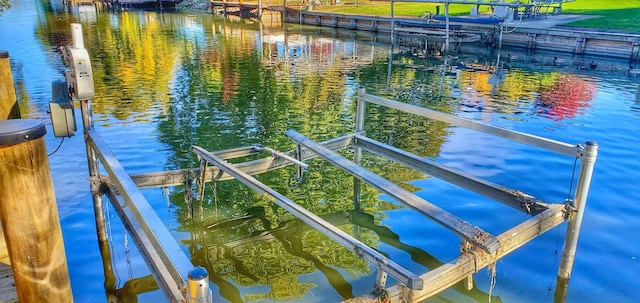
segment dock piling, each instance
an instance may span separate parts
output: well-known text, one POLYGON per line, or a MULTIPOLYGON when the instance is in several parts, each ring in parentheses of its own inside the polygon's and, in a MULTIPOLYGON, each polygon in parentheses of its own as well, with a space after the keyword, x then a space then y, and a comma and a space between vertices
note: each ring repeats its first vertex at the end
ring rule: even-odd
POLYGON ((0 120, 0 202, 0 216, 10 258, 19 302, 69 302, 73 301, 63 240, 44 138, 46 131, 44 124, 37 120, 27 119, 0 120))
POLYGON ((8 51, 0 50, 0 120, 12 119, 16 119, 20 118, 20 112, 18 106, 17 97, 15 91, 13 78, 10 64, 8 51))

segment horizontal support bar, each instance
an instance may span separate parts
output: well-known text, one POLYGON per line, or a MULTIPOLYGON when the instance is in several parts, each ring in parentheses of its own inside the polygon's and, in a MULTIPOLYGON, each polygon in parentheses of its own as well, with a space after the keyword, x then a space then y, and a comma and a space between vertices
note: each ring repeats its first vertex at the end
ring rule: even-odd
POLYGON ((231 149, 219 150, 214 153, 219 157, 226 160, 231 159, 248 156, 251 155, 259 154, 260 151, 255 148, 255 146, 245 146, 247 147, 229 148, 231 149))
POLYGON ((416 155, 383 143, 374 140, 361 135, 355 137, 355 145, 380 156, 388 158, 400 163, 404 164, 451 183, 493 199, 516 209, 527 213, 536 214, 547 209, 545 204, 535 200, 535 198, 522 192, 506 188, 485 180, 451 168, 448 168, 434 161, 423 158, 416 155))
POLYGON ((476 226, 474 226, 431 203, 419 197, 397 185, 369 171, 334 152, 307 138, 301 134, 289 128, 284 134, 297 143, 315 152, 321 157, 357 177, 368 184, 387 194, 443 226, 459 235, 466 240, 490 253, 496 251, 500 245, 496 238, 490 234, 476 226))
POLYGON ((458 117, 433 110, 368 94, 365 94, 364 101, 382 106, 391 108, 425 117, 442 121, 458 126, 464 127, 496 136, 526 144, 534 146, 574 157, 579 156, 578 152, 579 150, 578 146, 554 140, 489 125, 458 117))
POLYGON ((366 260, 388 273, 400 282, 412 289, 422 289, 423 285, 422 281, 418 276, 351 236, 312 213, 271 188, 265 185, 249 175, 211 153, 198 146, 192 146, 191 151, 218 168, 272 201, 284 209, 297 217, 306 223, 342 245, 352 250, 366 260))
POLYGON ((299 160, 279 151, 267 147, 261 146, 257 146, 256 149, 257 150, 261 151, 262 150, 266 151, 272 154, 276 158, 280 157, 285 159, 294 164, 305 169, 308 169, 309 165, 299 160))
POLYGON ((396 286, 387 289, 387 293, 392 302, 406 302, 402 299, 409 297, 411 302, 420 302, 442 291, 467 277, 472 274, 491 264, 534 239, 545 232, 561 224, 565 221, 566 217, 565 205, 561 204, 552 204, 548 209, 505 232, 498 236, 498 239, 502 245, 494 254, 488 254, 483 251, 475 250, 461 255, 456 259, 437 268, 421 276, 425 282, 425 288, 419 291, 413 290, 409 290, 396 286), (407 296, 406 292, 412 292, 407 296))
MULTIPOLYGON (((194 178, 199 175, 199 169, 182 169, 172 171, 156 172, 132 175, 130 176, 140 188, 147 188, 184 185, 187 178, 194 178)), ((260 174, 287 166, 292 164, 288 160, 271 156, 264 158, 236 164, 235 167, 250 175, 260 174)), ((357 134, 349 134, 319 143, 332 150, 344 149, 352 143, 353 137, 357 134)), ((302 149, 302 160, 309 160, 318 156, 312 151, 302 149)), ((213 167, 208 168, 206 183, 212 181, 213 176, 217 176, 217 168, 213 167)), ((233 177, 225 173, 216 180, 220 181, 233 179, 233 177)), ((295 157, 295 150, 284 153, 288 156, 295 157)))
POLYGON ((160 270, 156 273, 160 278, 159 284, 165 286, 165 292, 176 302, 182 302, 184 298, 181 291, 181 287, 186 285, 186 274, 194 267, 190 260, 136 185, 95 129, 86 130, 88 137, 88 143, 96 152, 102 164, 107 171, 113 184, 125 202, 125 206, 128 210, 127 214, 133 219, 126 218, 122 220, 134 220, 140 225, 135 228, 142 231, 146 239, 141 238, 140 241, 148 242, 148 246, 144 246, 139 249, 149 249, 143 254, 150 254, 157 253, 160 260, 148 260, 153 269, 160 270))

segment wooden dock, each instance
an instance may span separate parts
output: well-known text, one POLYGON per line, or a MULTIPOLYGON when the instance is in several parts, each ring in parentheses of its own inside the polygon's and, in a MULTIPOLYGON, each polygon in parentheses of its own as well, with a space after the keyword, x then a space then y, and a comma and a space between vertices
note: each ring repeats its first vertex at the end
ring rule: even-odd
POLYGON ((0 225, 0 303, 7 303, 18 302, 17 294, 12 269, 10 263, 9 255, 4 237, 4 234, 0 225))
POLYGON ((151 8, 155 7, 160 8, 169 8, 174 7, 178 4, 184 0, 91 0, 88 2, 100 3, 107 6, 109 8, 121 8, 125 7, 142 8, 151 8))
MULTIPOLYGON (((515 28, 513 24, 507 23, 497 26, 493 24, 476 24, 461 22, 451 22, 451 31, 452 39, 458 33, 481 33, 486 38, 480 43, 495 44, 500 35, 499 31, 501 27, 505 28, 502 33, 502 46, 522 48, 532 51, 550 51, 567 53, 579 56, 604 56, 623 59, 629 59, 631 63, 640 61, 640 35, 627 33, 614 33, 589 30, 575 30, 559 29, 552 26, 540 26, 544 23, 554 22, 553 19, 564 20, 564 15, 548 15, 545 20, 533 19, 522 22, 515 28)), ((405 36, 411 35, 423 39, 444 39, 446 30, 432 26, 423 28, 400 26, 404 22, 422 22, 424 19, 400 17, 396 18, 362 15, 343 14, 302 10, 286 7, 284 11, 284 22, 291 23, 377 32, 393 33, 405 36)), ((466 42, 464 38, 458 40, 462 43, 466 42)))
POLYGON ((230 14, 233 15, 238 15, 243 18, 252 17, 260 18, 265 10, 269 10, 268 6, 264 6, 261 0, 259 2, 245 3, 241 0, 237 2, 225 1, 210 1, 210 11, 213 13, 220 13, 226 15, 230 14))
POLYGON ((6 264, 0 263, 0 303, 7 303, 18 302, 17 294, 11 266, 6 264))

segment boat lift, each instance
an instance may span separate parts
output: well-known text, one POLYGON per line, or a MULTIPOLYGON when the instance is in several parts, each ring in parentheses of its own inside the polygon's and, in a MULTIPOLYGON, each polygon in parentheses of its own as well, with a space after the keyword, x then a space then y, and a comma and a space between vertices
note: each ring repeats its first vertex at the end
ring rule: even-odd
POLYGON ((97 195, 105 192, 130 231, 136 233, 136 243, 148 258, 159 284, 171 298, 178 298, 185 281, 184 272, 193 266, 158 218, 140 192, 140 188, 163 187, 196 183, 200 197, 206 182, 236 179, 275 203, 309 225, 368 261, 379 269, 372 290, 382 289, 391 302, 419 302, 440 292, 460 281, 467 279, 468 288, 472 287, 472 274, 488 266, 547 231, 569 219, 562 258, 558 272, 558 290, 565 291, 571 271, 598 147, 594 142, 574 145, 488 125, 428 109, 368 94, 361 88, 358 92, 356 132, 318 143, 291 129, 284 133, 298 145, 294 150, 283 153, 261 146, 244 147, 212 152, 193 145, 190 150, 200 157, 201 168, 128 175, 94 129, 87 129, 88 147, 107 169, 109 176, 93 176, 97 195), (301 168, 305 166, 304 161, 316 157, 321 157, 355 176, 354 191, 354 208, 359 209, 360 182, 364 182, 382 191, 458 235, 462 239, 461 252, 457 258, 421 275, 412 272, 260 182, 251 176, 295 164, 301 168), (565 203, 546 203, 518 190, 511 189, 445 166, 364 136, 365 107, 370 105, 382 106, 485 133, 552 151, 581 160, 578 183, 574 197, 565 203), (393 160, 487 197, 533 216, 499 235, 492 235, 358 165, 363 150, 393 160), (261 152, 269 152, 270 156, 234 165, 227 160, 261 152), (349 160, 334 152, 349 147, 355 148, 354 161, 349 160), (388 274, 399 282, 397 286, 387 287, 386 282, 388 274))
MULTIPOLYGON (((190 149, 201 159, 200 168, 129 175, 93 126, 91 108, 93 89, 84 96, 78 97, 84 85, 79 75, 90 77, 91 72, 88 57, 81 51, 79 56, 73 52, 84 47, 73 47, 69 55, 74 67, 71 87, 81 107, 93 201, 99 241, 104 242, 107 237, 102 199, 104 195, 110 200, 149 266, 158 285, 172 302, 191 302, 193 292, 207 298, 208 276, 193 264, 141 192, 141 188, 174 186, 196 181, 200 199, 206 182, 236 179, 264 196, 309 225, 368 261, 378 269, 374 289, 384 289, 384 294, 392 302, 419 302, 467 278, 467 287, 472 288, 472 274, 491 264, 545 232, 568 220, 568 224, 562 256, 558 271, 558 291, 565 291, 571 271, 598 148, 595 142, 574 145, 488 125, 405 103, 367 94, 364 88, 359 89, 354 133, 318 143, 291 129, 284 133, 298 145, 294 150, 284 153, 262 146, 245 147, 216 152, 211 152, 194 145, 190 149), (348 172, 356 178, 354 184, 354 208, 359 210, 360 182, 367 183, 458 235, 462 239, 461 252, 457 258, 421 275, 412 272, 250 176, 295 164, 301 169, 307 165, 303 161, 316 157, 320 157, 348 172), (366 107, 371 105, 381 106, 440 121, 548 150, 580 160, 580 168, 574 197, 564 203, 546 203, 526 194, 459 171, 366 137, 364 131, 366 107), (493 235, 447 212, 436 205, 367 170, 359 165, 363 150, 385 157, 487 197, 533 216, 499 235, 493 235), (228 159, 245 156, 261 152, 270 153, 269 157, 237 164, 229 164, 228 159), (355 150, 353 162, 334 151, 350 147, 355 150), (388 274, 398 281, 398 285, 387 287, 386 282, 388 274), (101 174, 100 163, 107 174, 101 174)), ((76 24, 71 27, 75 42, 81 46, 81 28, 76 24)))
MULTIPOLYGON (((580 145, 569 144, 488 125, 408 104, 367 94, 362 87, 358 94, 356 128, 354 133, 321 143, 315 142, 292 129, 284 133, 297 144, 297 148, 287 153, 273 152, 273 157, 232 165, 224 159, 249 155, 265 148, 261 147, 251 147, 215 152, 211 152, 197 146, 190 147, 202 162, 198 193, 206 182, 234 178, 280 206, 309 225, 362 257, 378 268, 374 289, 385 289, 387 297, 393 302, 418 302, 434 295, 460 281, 466 279, 472 285, 471 275, 527 243, 551 228, 569 220, 563 256, 558 273, 559 281, 568 281, 572 266, 581 222, 597 151, 597 144, 590 142, 580 145), (356 177, 354 188, 354 208, 359 209, 359 182, 364 182, 376 188, 460 236, 462 240, 462 251, 459 257, 422 275, 415 274, 386 257, 252 177, 251 175, 293 164, 303 167, 302 161, 319 156, 356 177), (573 200, 559 204, 546 203, 517 190, 510 189, 453 169, 366 137, 363 132, 365 107, 369 104, 383 106, 467 128, 574 157, 582 161, 576 192, 573 200), (492 235, 379 176, 358 165, 362 150, 390 159, 480 194, 528 214, 533 217, 497 236, 492 235), (355 149, 354 162, 345 158, 334 151, 351 146, 355 149), (387 274, 399 281, 399 285, 386 288, 387 274)), ((146 177, 138 176, 141 181, 146 177)))

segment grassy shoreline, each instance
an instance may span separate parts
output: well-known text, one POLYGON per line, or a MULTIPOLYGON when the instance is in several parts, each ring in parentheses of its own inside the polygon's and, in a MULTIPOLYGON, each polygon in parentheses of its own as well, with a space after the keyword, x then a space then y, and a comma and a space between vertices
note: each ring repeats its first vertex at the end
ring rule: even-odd
MULTIPOLYGON (((597 17, 570 23, 564 25, 572 27, 590 28, 620 31, 640 34, 640 0, 602 0, 597 2, 590 0, 577 0, 570 2, 562 3, 562 14, 592 15, 597 17)), ((390 0, 307 0, 310 2, 323 3, 312 8, 316 11, 365 15, 390 16, 390 0), (332 2, 339 2, 333 6, 328 4, 332 2)), ((436 13, 436 6, 440 6, 440 14, 444 13, 443 3, 405 2, 394 2, 394 15, 399 16, 418 17, 424 12, 436 13)), ((468 15, 472 7, 477 5, 461 4, 452 4, 449 11, 451 15, 468 15)), ((179 6, 194 8, 201 10, 206 10, 209 4, 209 0, 186 0, 179 6)), ((303 0, 287 0, 288 6, 293 7, 303 7, 303 0)), ((284 0, 262 0, 271 5, 282 5, 284 0)), ((487 5, 482 5, 479 13, 488 13, 491 8, 487 5)), ((253 2, 257 4, 258 0, 244 0, 245 3, 253 2)), ((518 0, 527 3, 533 0, 518 0)), ((506 0, 506 2, 514 2, 514 0, 506 0)))

